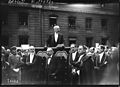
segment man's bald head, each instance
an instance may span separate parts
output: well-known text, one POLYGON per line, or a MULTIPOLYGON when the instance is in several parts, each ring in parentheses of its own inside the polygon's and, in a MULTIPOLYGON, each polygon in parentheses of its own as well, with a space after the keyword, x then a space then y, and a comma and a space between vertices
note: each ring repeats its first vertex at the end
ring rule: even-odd
POLYGON ((56 25, 53 27, 54 31, 54 32, 58 33, 60 31, 60 27, 57 25, 56 25))

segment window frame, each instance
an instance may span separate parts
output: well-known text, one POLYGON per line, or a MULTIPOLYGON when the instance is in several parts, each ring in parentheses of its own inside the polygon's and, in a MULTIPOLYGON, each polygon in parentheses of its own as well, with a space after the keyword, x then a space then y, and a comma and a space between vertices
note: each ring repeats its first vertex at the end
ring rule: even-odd
POLYGON ((77 38, 76 37, 68 37, 69 47, 73 43, 70 43, 70 41, 73 41, 74 44, 76 44, 77 43, 77 38), (75 43, 74 42, 75 41, 75 43), (71 39, 71 40, 70 40, 71 39))
POLYGON ((68 28, 71 29, 76 29, 76 17, 74 16, 69 16, 68 19, 68 28))
POLYGON ((29 35, 20 35, 18 36, 19 42, 19 46, 23 45, 21 44, 28 44, 29 42, 29 35), (26 42, 24 41, 21 42, 19 41, 24 39, 23 38, 28 40, 26 42), (24 43, 24 42, 25 42, 26 43, 24 43))
POLYGON ((93 21, 92 17, 86 17, 85 20, 85 28, 87 31, 91 31, 92 29, 92 19, 93 21))
POLYGON ((93 43, 93 37, 86 37, 86 45, 87 47, 92 47, 93 43), (90 42, 90 43, 89 44, 89 42, 90 42), (91 45, 92 46, 90 46, 90 45, 91 45))
POLYGON ((103 30, 107 30, 108 20, 109 19, 103 18, 101 20, 101 29, 103 30))
POLYGON ((2 19, 2 25, 8 25, 8 14, 5 14, 2 19))
POLYGON ((49 27, 51 28, 55 26, 56 25, 57 25, 58 16, 54 14, 50 15, 49 16, 49 27), (54 22, 52 23, 50 22, 55 20, 55 24, 54 22), (52 19, 53 19, 53 20, 52 21, 52 19))
POLYGON ((101 43, 102 45, 106 45, 108 40, 108 38, 106 37, 102 37, 101 39, 101 43))
POLYGON ((28 24, 28 13, 26 12, 19 12, 19 25, 22 25, 27 26, 28 24))
POLYGON ((9 36, 7 35, 2 35, 1 38, 1 45, 4 46, 8 46, 9 44, 9 36), (5 44, 4 45, 4 43, 5 43, 5 44))

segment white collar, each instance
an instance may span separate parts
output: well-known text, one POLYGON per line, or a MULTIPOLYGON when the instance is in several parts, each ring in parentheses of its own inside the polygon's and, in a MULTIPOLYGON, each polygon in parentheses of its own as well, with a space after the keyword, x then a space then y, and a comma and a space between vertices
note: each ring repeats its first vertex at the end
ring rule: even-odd
POLYGON ((77 51, 73 53, 72 54, 72 59, 75 60, 76 55, 77 51))
POLYGON ((54 34, 57 35, 59 34, 55 32, 54 34))
POLYGON ((79 55, 81 56, 79 57, 78 62, 80 62, 82 58, 85 54, 81 54, 83 55, 79 55))
POLYGON ((47 58, 52 58, 53 55, 52 55, 47 58))
POLYGON ((50 57, 52 58, 52 54, 50 57))
POLYGON ((103 52, 98 55, 102 55, 101 56, 105 53, 103 52))
POLYGON ((100 63, 104 54, 104 52, 103 52, 99 54, 100 58, 100 63))
POLYGON ((34 55, 36 53, 30 53, 30 55, 34 55))

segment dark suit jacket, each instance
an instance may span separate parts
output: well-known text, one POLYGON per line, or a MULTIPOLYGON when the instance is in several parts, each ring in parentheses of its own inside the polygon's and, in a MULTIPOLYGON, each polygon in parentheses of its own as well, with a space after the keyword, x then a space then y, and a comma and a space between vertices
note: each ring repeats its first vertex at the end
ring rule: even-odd
MULTIPOLYGON (((36 60, 39 58, 35 53, 32 63, 26 65, 26 69, 27 79, 29 81, 36 81, 38 78, 39 70, 38 66, 39 68, 39 62, 36 60)), ((30 55, 26 58, 26 62, 30 62, 30 55)))
POLYGON ((46 58, 44 57, 38 56, 38 58, 36 60, 36 65, 38 72, 38 78, 40 81, 44 81, 45 80, 45 76, 46 70, 45 72, 46 66, 46 58))
POLYGON ((96 55, 94 62, 95 66, 99 67, 101 70, 104 70, 111 61, 110 57, 104 53, 100 63, 99 59, 100 60, 99 58, 101 57, 98 55, 96 55), (106 60, 107 62, 107 64, 103 64, 105 63, 106 60))
POLYGON ((74 66, 74 64, 78 61, 79 57, 79 55, 77 51, 74 61, 72 58, 72 53, 69 54, 69 60, 70 64, 74 66))
POLYGON ((110 57, 104 53, 102 59, 100 63, 99 59, 100 61, 100 57, 97 53, 94 60, 94 66, 97 67, 99 67, 94 69, 96 82, 99 83, 103 78, 104 73, 107 68, 109 65, 111 61, 110 57), (107 64, 103 64, 105 63, 106 60, 107 62, 107 64))
POLYGON ((9 75, 9 77, 16 77, 18 80, 19 76, 19 72, 16 72, 12 69, 19 68, 20 68, 23 63, 21 60, 21 57, 20 56, 16 54, 16 55, 11 54, 8 59, 8 61, 10 65, 10 67, 8 71, 9 75))
MULTIPOLYGON (((32 63, 28 64, 27 67, 30 68, 31 72, 33 70, 38 70, 38 68, 36 66, 38 65, 38 61, 36 60, 39 58, 35 53, 34 55, 34 59, 33 57, 32 63)), ((30 62, 30 54, 27 58, 26 56, 26 63, 29 62, 30 62)))
POLYGON ((89 56, 85 54, 84 55, 81 59, 81 60, 83 63, 81 67, 80 68, 80 83, 83 84, 90 84, 88 85, 92 84, 93 76, 94 65, 92 60, 91 56, 89 56))
POLYGON ((12 69, 17 68, 24 62, 21 61, 21 57, 20 56, 16 54, 16 55, 11 54, 8 59, 8 61, 12 69))
POLYGON ((48 81, 58 81, 56 80, 60 81, 64 80, 65 71, 65 67, 67 63, 66 59, 63 57, 59 57, 53 56, 50 62, 50 63, 47 68, 48 76, 48 81), (54 74, 54 75, 51 74, 55 73, 54 74))
POLYGON ((53 34, 49 36, 47 42, 47 46, 50 47, 55 47, 59 44, 63 44, 64 42, 64 40, 63 35, 59 34, 58 35, 58 39, 56 43, 55 40, 54 34, 53 34))

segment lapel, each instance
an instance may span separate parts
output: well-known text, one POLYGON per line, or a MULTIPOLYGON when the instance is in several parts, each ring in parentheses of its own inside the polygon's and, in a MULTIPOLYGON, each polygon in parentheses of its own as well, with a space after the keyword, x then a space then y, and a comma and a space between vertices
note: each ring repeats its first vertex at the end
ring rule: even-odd
POLYGON ((52 38, 53 43, 55 43, 55 37, 53 33, 52 38))
POLYGON ((60 34, 58 34, 57 44, 59 42, 60 38, 60 34))
POLYGON ((71 53, 70 56, 70 61, 72 62, 73 61, 72 54, 74 53, 71 53))
POLYGON ((99 63, 100 57, 101 56, 97 55, 96 60, 96 66, 99 66, 99 63))
POLYGON ((101 64, 105 62, 104 61, 106 60, 106 56, 104 52, 102 59, 101 60, 101 64))
POLYGON ((55 35, 53 33, 53 39, 54 43, 57 43, 59 42, 60 38, 60 34, 58 34, 58 37, 57 42, 55 42, 55 35))
POLYGON ((32 61, 33 64, 35 61, 36 57, 35 53, 32 61))
POLYGON ((78 60, 80 56, 78 52, 77 51, 75 59, 74 60, 74 61, 78 61, 78 60))
POLYGON ((70 53, 70 59, 69 57, 70 60, 70 64, 72 61, 72 53, 70 53))
POLYGON ((48 67, 50 65, 53 59, 53 55, 52 58, 51 57, 50 61, 48 65, 48 58, 47 61, 48 67))
POLYGON ((94 62, 95 66, 98 66, 99 62, 99 55, 97 54, 95 54, 94 58, 94 62))
POLYGON ((76 52, 75 59, 73 61, 72 54, 71 52, 70 54, 70 59, 69 57, 70 61, 69 59, 70 63, 71 63, 75 61, 76 60, 76 56, 77 54, 76 52))
POLYGON ((81 59, 80 61, 85 61, 86 59, 85 58, 86 54, 84 54, 81 59))
POLYGON ((27 58, 26 56, 26 62, 30 62, 30 56, 29 54, 27 58))
MULTIPOLYGON (((34 53, 34 56, 32 62, 33 64, 35 61, 36 55, 34 53)), ((27 59, 27 62, 30 62, 30 53, 27 59)))

